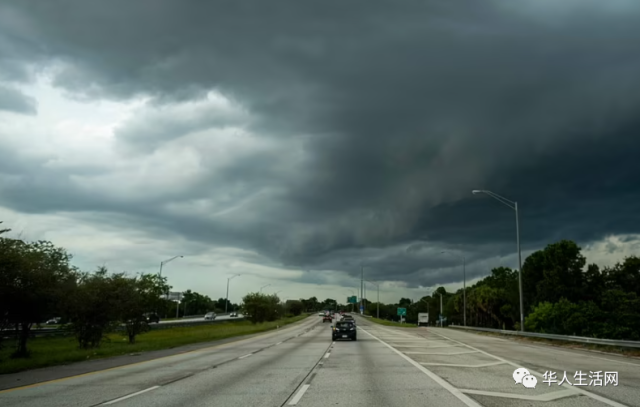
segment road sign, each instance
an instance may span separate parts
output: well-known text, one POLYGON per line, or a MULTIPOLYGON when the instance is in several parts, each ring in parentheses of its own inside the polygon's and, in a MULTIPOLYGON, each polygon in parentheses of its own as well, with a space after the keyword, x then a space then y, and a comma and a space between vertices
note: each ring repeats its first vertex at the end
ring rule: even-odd
POLYGON ((183 293, 181 292, 169 292, 166 298, 171 301, 181 301, 183 296, 183 293))
POLYGON ((364 306, 362 305, 360 305, 360 313, 363 313, 364 309, 364 306))
POLYGON ((358 301, 357 302, 357 297, 355 296, 351 296, 347 298, 347 302, 352 304, 356 304, 358 301))
POLYGON ((400 316, 406 316, 406 308, 397 308, 397 315, 400 316))

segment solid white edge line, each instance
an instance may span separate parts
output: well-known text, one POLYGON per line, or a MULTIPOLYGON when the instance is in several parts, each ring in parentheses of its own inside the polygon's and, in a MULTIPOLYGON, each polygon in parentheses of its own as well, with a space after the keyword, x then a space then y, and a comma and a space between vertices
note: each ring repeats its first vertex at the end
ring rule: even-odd
POLYGON ((470 407, 482 407, 481 405, 461 392, 446 381, 415 361, 385 342, 363 329, 361 330, 387 347, 421 371, 465 404, 470 407))
POLYGON ((154 386, 147 389, 130 394, 117 399, 106 402, 101 405, 110 405, 124 400, 156 389, 160 387, 161 386, 154 386))
POLYGON ((292 400, 287 404, 289 405, 295 405, 298 403, 305 393, 310 386, 309 384, 304 384, 296 394, 292 400))
POLYGON ((238 358, 238 359, 242 359, 252 356, 252 353, 245 355, 238 358))
MULTIPOLYGON (((591 398, 602 402, 613 407, 630 407, 628 406, 617 402, 598 395, 573 386, 571 386, 565 383, 563 387, 574 390, 576 392, 591 398)), ((470 345, 465 344, 461 342, 447 337, 439 333, 437 335, 449 340, 456 342, 469 348, 475 350, 488 356, 504 362, 514 367, 518 368, 522 367, 522 366, 500 357, 481 350, 470 345)), ((540 378, 544 375, 534 370, 528 369, 530 373, 537 374, 540 378)))

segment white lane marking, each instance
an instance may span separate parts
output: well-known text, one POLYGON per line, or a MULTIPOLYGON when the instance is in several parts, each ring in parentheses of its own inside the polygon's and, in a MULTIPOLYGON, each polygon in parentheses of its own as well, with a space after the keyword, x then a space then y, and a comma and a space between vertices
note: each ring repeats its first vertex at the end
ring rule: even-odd
POLYGON ((238 358, 238 359, 242 359, 252 356, 252 353, 245 355, 238 358))
MULTIPOLYGON (((573 391, 584 395, 596 400, 604 403, 613 407, 628 407, 628 406, 587 391, 579 388, 573 387, 565 383, 562 386, 573 391)), ((488 356, 504 362, 514 367, 519 368, 523 366, 514 363, 505 359, 491 354, 474 347, 452 339, 438 333, 437 335, 439 335, 444 338, 461 344, 471 349, 475 350, 488 356)), ((543 377, 543 374, 531 369, 528 369, 530 373, 543 377)))
POLYGON ((305 393, 310 386, 309 384, 304 384, 296 394, 292 400, 287 404, 289 405, 295 405, 298 403, 305 393))
POLYGON ((410 354, 421 355, 440 355, 444 356, 459 355, 475 353, 477 353, 477 351, 471 350, 470 351, 454 352, 449 353, 433 352, 414 352, 412 351, 402 352, 408 355, 410 354))
POLYGON ((567 397, 575 396, 577 394, 571 390, 564 390, 547 393, 536 396, 518 394, 487 391, 467 389, 460 389, 463 393, 481 395, 514 399, 518 399, 532 401, 543 401, 545 402, 552 401, 567 397))
POLYGON ((282 341, 277 343, 276 342, 276 346, 282 344, 283 342, 282 341))
POLYGON ((325 359, 329 357, 330 356, 330 352, 327 352, 324 356, 325 359))
POLYGON ((449 345, 439 345, 435 346, 415 345, 405 345, 397 344, 399 345, 394 345, 401 348, 420 348, 427 349, 446 348, 455 347, 459 347, 462 346, 457 344, 449 345))
POLYGON ((120 398, 103 403, 102 405, 110 405, 124 400, 156 389, 160 387, 161 386, 154 386, 147 389, 134 393, 128 395, 120 398))
POLYGON ((443 379, 438 376, 417 362, 402 353, 390 345, 363 329, 362 331, 386 346, 432 379, 469 407, 482 407, 482 406, 466 395, 461 392, 443 379))
POLYGON ((495 361, 497 362, 492 362, 481 364, 476 365, 460 364, 456 364, 436 363, 420 362, 421 365, 436 366, 458 367, 476 368, 494 366, 504 364, 506 363, 501 361, 495 361))

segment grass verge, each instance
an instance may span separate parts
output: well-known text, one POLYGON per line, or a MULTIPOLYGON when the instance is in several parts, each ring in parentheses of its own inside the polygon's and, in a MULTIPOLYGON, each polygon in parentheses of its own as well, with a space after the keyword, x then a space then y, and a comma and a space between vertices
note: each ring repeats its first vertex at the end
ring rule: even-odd
POLYGON ((389 326, 408 328, 414 328, 417 326, 413 324, 402 323, 391 321, 380 319, 373 317, 365 319, 368 321, 371 321, 382 325, 389 326))
POLYGON ((576 342, 570 342, 543 338, 527 337, 521 337, 508 335, 504 335, 499 333, 474 331, 473 333, 489 336, 493 336, 520 342, 529 343, 534 343, 570 349, 583 350, 615 354, 630 357, 640 358, 640 350, 631 348, 625 348, 603 345, 587 344, 576 342))
POLYGON ((5 340, 0 351, 0 374, 14 373, 26 370, 70 363, 75 362, 156 350, 168 349, 184 345, 218 340, 268 331, 277 327, 300 321, 310 315, 302 315, 254 325, 248 321, 233 321, 201 326, 181 327, 151 331, 137 337, 135 344, 128 344, 125 338, 120 334, 110 334, 98 349, 80 350, 74 337, 43 337, 31 339, 28 344, 31 356, 25 359, 11 359, 10 355, 14 349, 11 341, 5 340))

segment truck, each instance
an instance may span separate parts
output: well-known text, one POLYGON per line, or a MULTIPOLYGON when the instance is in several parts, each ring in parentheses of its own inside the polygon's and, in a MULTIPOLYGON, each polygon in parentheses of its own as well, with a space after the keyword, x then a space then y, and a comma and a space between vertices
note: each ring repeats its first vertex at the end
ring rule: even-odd
POLYGON ((416 325, 420 326, 424 325, 428 326, 429 318, 429 314, 427 313, 418 313, 418 324, 416 325))

